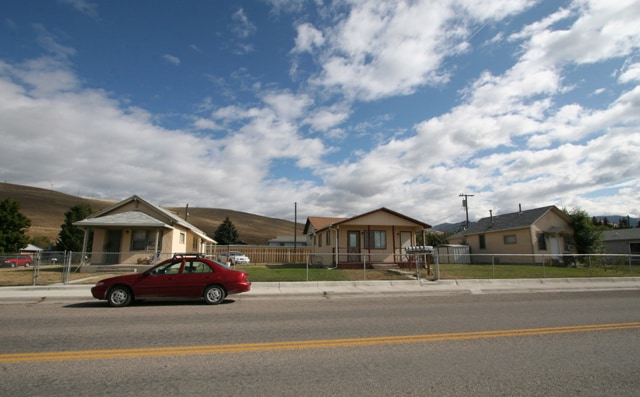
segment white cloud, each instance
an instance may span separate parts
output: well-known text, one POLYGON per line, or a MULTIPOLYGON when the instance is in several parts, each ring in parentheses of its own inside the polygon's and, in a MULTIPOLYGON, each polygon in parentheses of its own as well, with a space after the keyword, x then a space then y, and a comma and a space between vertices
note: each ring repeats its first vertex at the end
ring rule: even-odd
POLYGON ((240 8, 232 16, 232 20, 234 24, 232 28, 233 32, 241 39, 245 39, 255 34, 256 30, 256 26, 252 23, 246 15, 244 9, 240 8))
POLYGON ((84 14, 91 17, 95 17, 98 15, 97 8, 97 4, 86 0, 58 0, 59 3, 66 4, 70 5, 71 7, 84 14))
POLYGON ((640 63, 635 63, 630 65, 623 71, 619 77, 619 82, 621 83, 640 82, 640 63))
POLYGON ((293 52, 304 52, 311 51, 315 48, 321 47, 324 43, 325 39, 321 31, 315 28, 309 23, 305 23, 297 26, 297 36, 295 40, 295 46, 293 52))
POLYGON ((163 54, 162 57, 163 60, 174 65, 179 66, 181 62, 181 60, 177 57, 173 55, 169 54, 163 54))
POLYGON ((337 88, 348 98, 371 100, 397 95, 406 95, 425 85, 441 85, 448 81, 449 75, 442 67, 445 58, 466 51, 469 47, 466 40, 472 37, 470 23, 485 23, 489 20, 496 20, 523 10, 531 5, 532 1, 498 1, 466 4, 458 1, 440 1, 392 2, 380 0, 349 3, 351 7, 347 15, 335 25, 331 24, 322 30, 305 24, 299 26, 295 51, 318 51, 316 55, 321 64, 322 72, 312 80, 315 84, 337 88))

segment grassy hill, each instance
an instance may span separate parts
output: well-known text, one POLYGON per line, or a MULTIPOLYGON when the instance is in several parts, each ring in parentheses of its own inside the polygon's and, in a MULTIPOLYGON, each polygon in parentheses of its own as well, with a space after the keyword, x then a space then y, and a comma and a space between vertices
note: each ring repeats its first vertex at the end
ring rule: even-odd
MULTIPOLYGON (((64 221, 64 213, 76 204, 88 203, 95 212, 116 203, 118 201, 100 200, 79 197, 45 189, 6 183, 0 183, 0 201, 9 198, 17 201, 20 205, 20 211, 31 220, 31 226, 27 233, 31 237, 43 236, 54 242, 60 230, 60 226, 64 221)), ((233 210, 209 208, 190 208, 187 221, 213 237, 215 231, 227 216, 239 231, 240 239, 249 244, 263 244, 279 235, 294 235, 294 222, 261 216, 233 210)), ((164 208, 184 217, 185 208, 164 208)), ((303 224, 298 224, 297 230, 300 234, 303 228, 303 224)), ((149 197, 142 198, 153 203, 153 198, 149 197)))

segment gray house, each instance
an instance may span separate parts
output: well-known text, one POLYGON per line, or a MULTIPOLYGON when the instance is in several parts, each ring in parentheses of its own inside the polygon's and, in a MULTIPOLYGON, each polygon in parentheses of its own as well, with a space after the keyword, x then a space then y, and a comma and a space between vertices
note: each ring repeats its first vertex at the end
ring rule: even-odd
POLYGON ((635 262, 640 262, 640 228, 633 228, 629 229, 617 229, 604 231, 602 236, 605 252, 609 254, 615 254, 638 255, 632 259, 635 262))

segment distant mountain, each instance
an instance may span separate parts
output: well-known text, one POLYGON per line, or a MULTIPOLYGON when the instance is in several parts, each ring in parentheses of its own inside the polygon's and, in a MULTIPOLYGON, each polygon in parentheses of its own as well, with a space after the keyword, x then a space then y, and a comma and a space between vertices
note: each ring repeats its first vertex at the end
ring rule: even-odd
MULTIPOLYGON (((118 202, 114 200, 98 200, 79 197, 46 189, 6 183, 0 183, 0 201, 9 198, 18 202, 22 213, 31 220, 31 226, 27 232, 30 237, 44 236, 53 242, 58 236, 61 225, 64 221, 64 215, 72 206, 83 203, 88 203, 95 212, 118 202)), ((236 211, 224 209, 189 207, 187 221, 202 230, 209 236, 213 237, 218 227, 227 216, 237 229, 241 240, 250 245, 266 244, 268 240, 273 239, 280 235, 285 236, 294 236, 294 222, 236 211)), ((184 218, 185 208, 163 208, 169 211, 173 212, 184 218)), ((298 233, 302 232, 304 225, 298 222, 297 229, 298 233)), ((144 199, 153 202, 153 197, 141 197, 144 199)))
POLYGON ((625 221, 629 221, 631 227, 638 227, 639 221, 640 223, 640 218, 636 218, 627 216, 615 215, 599 215, 594 217, 600 221, 604 220, 606 218, 610 225, 611 224, 615 224, 619 225, 621 222, 621 220, 625 221))

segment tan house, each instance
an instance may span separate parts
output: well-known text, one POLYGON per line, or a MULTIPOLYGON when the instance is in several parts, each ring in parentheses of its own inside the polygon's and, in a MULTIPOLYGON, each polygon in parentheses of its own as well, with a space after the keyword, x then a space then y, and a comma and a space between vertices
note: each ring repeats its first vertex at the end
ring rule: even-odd
POLYGON ((146 201, 135 195, 114 205, 93 214, 81 221, 73 224, 85 230, 85 237, 82 257, 89 256, 91 265, 100 264, 108 265, 119 264, 152 263, 176 253, 201 253, 206 254, 208 249, 216 242, 202 231, 176 215, 146 201), (94 233, 92 247, 87 247, 90 232, 94 233))
POLYGON ((468 228, 448 238, 450 244, 463 244, 469 246, 472 257, 472 262, 485 263, 493 260, 497 262, 520 263, 540 263, 544 260, 560 261, 564 254, 571 254, 576 252, 572 243, 573 239, 573 231, 570 217, 555 206, 548 206, 539 208, 483 218, 468 228))
POLYGON ((404 249, 416 245, 416 235, 431 227, 430 225, 385 208, 382 208, 349 218, 313 217, 308 217, 303 231, 308 237, 312 250, 313 264, 318 265, 345 268, 361 268, 365 266, 370 267, 374 264, 383 263, 395 263, 401 265, 409 262, 404 249))

